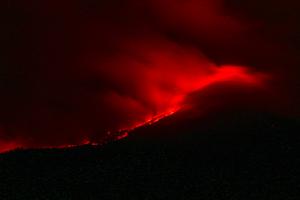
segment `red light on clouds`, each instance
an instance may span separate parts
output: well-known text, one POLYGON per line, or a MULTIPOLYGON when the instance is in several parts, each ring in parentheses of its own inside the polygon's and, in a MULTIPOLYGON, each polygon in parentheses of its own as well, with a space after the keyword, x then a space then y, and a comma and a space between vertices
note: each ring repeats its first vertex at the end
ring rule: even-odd
MULTIPOLYGON (((12 50, 11 56, 18 72, 7 70, 8 74, 18 79, 7 82, 17 82, 16 86, 9 88, 3 114, 0 126, 0 152, 20 147, 29 148, 34 147, 65 147, 82 144, 99 144, 109 135, 115 139, 123 138, 132 130, 141 126, 153 124, 166 117, 174 114, 183 107, 186 96, 218 83, 229 82, 261 87, 265 76, 256 72, 258 68, 230 65, 217 65, 212 59, 207 57, 205 49, 210 44, 220 52, 232 42, 237 46, 235 38, 243 38, 243 32, 248 25, 233 17, 228 15, 222 0, 189 0, 185 1, 159 0, 151 0, 141 1, 129 0, 117 8, 118 1, 100 1, 92 7, 84 1, 59 7, 54 0, 50 7, 40 2, 33 10, 24 3, 19 5, 31 10, 30 17, 24 12, 24 32, 20 31, 16 33, 20 41, 25 40, 20 52, 12 50), (39 18, 45 19, 45 26, 40 24, 39 18), (17 55, 21 57, 20 62, 15 63, 17 55), (18 73, 23 70, 27 73, 18 73), (219 43, 222 48, 217 48, 219 43), (11 88, 17 90, 11 92, 11 88), (59 15, 54 17, 53 13, 59 15)), ((219 60, 218 63, 225 63, 219 60)))
MULTIPOLYGON (((118 140, 127 137, 129 132, 142 126, 151 125, 166 117, 171 116, 181 109, 185 97, 192 92, 198 91, 199 93, 203 89, 214 84, 230 81, 236 82, 238 84, 242 84, 259 85, 263 83, 262 75, 256 74, 249 74, 246 67, 234 66, 224 66, 218 67, 210 64, 205 68, 210 68, 202 71, 203 66, 199 65, 199 71, 195 69, 189 74, 181 68, 177 71, 171 71, 172 77, 169 76, 169 83, 167 79, 163 80, 174 87, 175 89, 168 91, 159 84, 155 85, 147 84, 151 85, 151 91, 153 95, 152 97, 150 92, 147 96, 150 104, 151 102, 155 112, 145 112, 136 119, 132 118, 130 123, 121 126, 118 130, 114 127, 113 127, 112 131, 108 131, 109 135, 113 134, 113 138, 118 140)), ((97 145, 97 142, 94 142, 89 139, 85 138, 80 143, 55 146, 45 146, 49 148, 52 147, 60 148, 73 147, 77 145, 97 145)), ((24 147, 24 145, 13 142, 11 143, 3 143, 0 150, 1 152, 24 147)), ((126 105, 128 102, 121 99, 117 103, 126 105)), ((156 79, 157 78, 162 78, 158 76, 153 76, 156 78, 151 77, 154 84, 156 79)), ((156 68, 156 73, 160 73, 158 70, 162 68, 156 68)), ((132 110, 127 111, 134 113, 135 111, 132 107, 132 110)))

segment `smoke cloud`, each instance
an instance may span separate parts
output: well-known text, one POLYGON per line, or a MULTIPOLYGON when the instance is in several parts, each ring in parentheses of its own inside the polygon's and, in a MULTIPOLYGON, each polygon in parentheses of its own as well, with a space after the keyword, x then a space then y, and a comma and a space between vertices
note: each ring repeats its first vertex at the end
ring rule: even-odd
MULTIPOLYGON (((184 104, 186 96, 218 83, 234 81, 236 85, 244 85, 268 88, 274 96, 290 105, 296 105, 293 94, 296 79, 292 78, 298 62, 297 58, 286 42, 278 39, 284 38, 288 31, 275 35, 271 33, 279 27, 266 28, 270 22, 265 16, 254 16, 250 14, 258 8, 252 8, 246 3, 239 5, 233 1, 211 0, 189 0, 185 1, 173 0, 147 0, 143 1, 129 0, 96 1, 92 0, 66 1, 16 1, 10 0, 4 7, 9 20, 4 26, 7 40, 5 42, 6 54, 1 73, 0 88, 1 92, 0 107, 0 152, 19 147, 44 147, 61 146, 91 142, 100 142, 109 133, 123 129, 129 129, 156 116, 176 112, 184 104), (283 69, 283 65, 289 67, 289 71, 283 69), (260 33, 265 29, 265 34, 260 33)), ((296 110, 295 106, 289 108, 283 105, 281 110, 296 110)), ((261 6, 258 2, 252 5, 261 6)))

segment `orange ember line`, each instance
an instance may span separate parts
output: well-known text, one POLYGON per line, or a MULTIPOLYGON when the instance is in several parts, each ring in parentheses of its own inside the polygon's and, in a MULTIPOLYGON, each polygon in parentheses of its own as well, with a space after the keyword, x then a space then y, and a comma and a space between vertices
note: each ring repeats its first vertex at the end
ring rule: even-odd
POLYGON ((164 112, 160 114, 156 115, 145 120, 144 122, 138 123, 131 127, 126 129, 120 129, 118 132, 118 136, 116 138, 117 140, 122 139, 128 136, 129 135, 128 133, 133 131, 138 128, 145 126, 149 126, 154 124, 165 118, 170 116, 174 114, 178 111, 179 111, 179 108, 175 108, 165 112, 164 112))
MULTIPOLYGON (((120 140, 129 136, 129 132, 131 132, 138 128, 151 125, 163 119, 176 113, 179 109, 177 108, 157 115, 150 118, 143 122, 137 124, 129 128, 125 129, 121 129, 115 133, 108 132, 108 133, 112 138, 107 140, 109 141, 114 140, 120 140)), ((55 146, 47 146, 39 148, 33 148, 36 149, 56 149, 73 148, 85 145, 96 146, 105 144, 108 141, 105 141, 101 143, 92 142, 88 139, 84 139, 80 144, 71 144, 55 146)), ((0 149, 0 153, 3 153, 11 151, 17 149, 28 149, 24 147, 18 147, 20 146, 15 143, 12 144, 8 145, 7 144, 4 148, 0 149)))
MULTIPOLYGON (((141 123, 139 123, 128 129, 127 130, 128 132, 133 131, 133 130, 143 126, 151 125, 155 123, 156 123, 162 119, 172 115, 178 111, 180 109, 178 108, 174 109, 173 109, 169 111, 165 112, 162 113, 149 118, 143 122, 141 123)), ((121 128, 121 131, 124 131, 124 129, 122 130, 121 128)))

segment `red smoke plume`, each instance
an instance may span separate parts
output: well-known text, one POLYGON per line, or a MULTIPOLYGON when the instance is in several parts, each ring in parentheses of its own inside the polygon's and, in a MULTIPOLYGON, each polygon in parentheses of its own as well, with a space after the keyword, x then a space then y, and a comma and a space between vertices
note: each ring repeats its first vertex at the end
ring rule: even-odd
POLYGON ((252 43, 264 41, 257 34, 251 35, 257 26, 233 16, 222 0, 189 0, 185 1, 155 0, 138 1, 134 0, 120 1, 65 1, 36 1, 32 0, 9 4, 7 13, 13 17, 8 29, 12 33, 7 48, 7 67, 2 69, 3 77, 0 122, 0 152, 20 147, 53 147, 81 144, 89 142, 101 142, 109 133, 121 130, 128 130, 146 123, 152 123, 175 112, 183 106, 185 97, 192 92, 198 91, 216 83, 233 81, 237 84, 246 84, 261 88, 267 68, 262 68, 262 74, 257 66, 252 67, 252 60, 262 67, 265 63, 254 52, 260 53, 268 49, 274 56, 280 51, 268 42, 263 42, 259 49, 252 43))

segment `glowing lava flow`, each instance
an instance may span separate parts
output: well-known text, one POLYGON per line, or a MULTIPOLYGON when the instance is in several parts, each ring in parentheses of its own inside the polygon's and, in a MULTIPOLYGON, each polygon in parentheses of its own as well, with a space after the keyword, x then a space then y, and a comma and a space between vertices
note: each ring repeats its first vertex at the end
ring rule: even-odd
POLYGON ((144 122, 139 123, 127 129, 122 129, 118 131, 118 135, 116 137, 117 140, 122 139, 128 136, 128 133, 136 129, 144 126, 148 126, 158 122, 159 121, 176 113, 180 108, 175 108, 171 110, 154 116, 148 119, 144 122))
MULTIPOLYGON (((68 5, 54 1, 46 0, 47 4, 36 1, 29 3, 18 3, 11 8, 12 15, 17 14, 17 24, 23 24, 13 28, 14 38, 17 42, 9 46, 6 57, 7 63, 0 71, 5 73, 5 78, 0 80, 1 95, 0 130, 0 152, 21 148, 56 148, 73 147, 79 145, 96 145, 123 138, 135 129, 156 123, 162 119, 188 107, 186 100, 189 95, 205 88, 209 90, 211 85, 228 81, 234 84, 244 84, 255 85, 260 83, 260 75, 251 71, 259 70, 258 66, 265 63, 278 66, 273 62, 267 63, 268 55, 264 56, 264 51, 254 52, 262 48, 269 50, 277 46, 264 41, 264 36, 257 32, 257 24, 237 17, 227 6, 223 5, 223 0, 197 0, 175 1, 170 0, 120 1, 109 1, 91 6, 85 1, 68 1, 68 5), (217 65, 229 61, 233 63, 251 63, 257 67, 252 67, 217 65)), ((274 50, 274 55, 282 55, 282 50, 274 50)))
POLYGON ((120 140, 129 136, 130 132, 134 131, 134 130, 144 126, 149 126, 154 124, 165 118, 175 114, 176 112, 180 110, 179 106, 178 108, 174 108, 167 111, 154 116, 150 117, 143 122, 137 123, 134 125, 128 128, 124 128, 114 132, 108 131, 106 134, 107 137, 100 142, 101 143, 92 142, 91 140, 87 139, 83 140, 81 144, 77 145, 64 145, 56 147, 50 147, 53 148, 69 148, 78 146, 85 145, 95 146, 104 144, 110 141, 116 140, 120 140))
MULTIPOLYGON (((129 128, 125 129, 120 129, 120 130, 113 133, 109 132, 107 132, 107 134, 108 138, 104 139, 101 143, 93 142, 92 141, 88 139, 84 139, 80 144, 71 144, 55 146, 49 146, 37 148, 34 149, 56 149, 73 148, 85 145, 93 146, 97 146, 102 145, 110 141, 123 139, 124 138, 128 136, 130 132, 140 127, 152 125, 152 124, 156 123, 162 119, 163 119, 176 113, 179 109, 177 108, 157 115, 150 118, 149 118, 144 122, 139 123, 129 128)), ((0 153, 8 152, 15 149, 26 149, 28 148, 21 147, 16 143, 11 143, 13 144, 8 144, 1 146, 0 153)))
POLYGON ((118 140, 127 137, 130 132, 140 127, 145 126, 151 125, 158 122, 162 119, 174 114, 182 108, 182 104, 185 98, 188 94, 192 92, 199 91, 211 85, 222 82, 227 81, 234 81, 238 83, 249 84, 253 86, 261 86, 263 79, 267 77, 262 74, 252 74, 248 73, 247 68, 238 66, 224 66, 219 68, 215 68, 215 74, 198 80, 199 81, 191 81, 187 86, 186 84, 187 89, 183 92, 179 94, 175 94, 172 98, 173 100, 168 111, 164 111, 159 114, 149 117, 143 122, 138 123, 128 128, 120 129, 116 134, 114 139, 118 140))
MULTIPOLYGON (((168 99, 169 103, 165 109, 155 112, 159 114, 150 114, 142 121, 130 124, 126 128, 122 128, 116 131, 108 131, 103 139, 95 142, 87 137, 79 143, 75 144, 69 144, 54 146, 44 146, 41 148, 68 148, 75 147, 83 145, 88 145, 92 146, 101 145, 106 143, 110 141, 123 139, 129 135, 132 131, 136 129, 144 126, 148 126, 158 122, 163 119, 172 115, 173 115, 183 107, 184 100, 187 95, 193 92, 197 91, 201 92, 201 90, 210 86, 217 83, 228 82, 232 81, 238 84, 247 84, 253 86, 262 86, 263 80, 265 79, 265 75, 257 73, 255 74, 249 73, 246 67, 236 66, 224 66, 213 68, 213 72, 209 75, 200 77, 199 79, 185 79, 189 81, 182 82, 182 79, 175 83, 180 86, 180 92, 176 91, 173 95, 168 95, 168 99)), ((23 148, 25 147, 16 143, 12 143, 12 144, 4 146, 0 150, 0 152, 3 152, 22 147, 23 148)))

